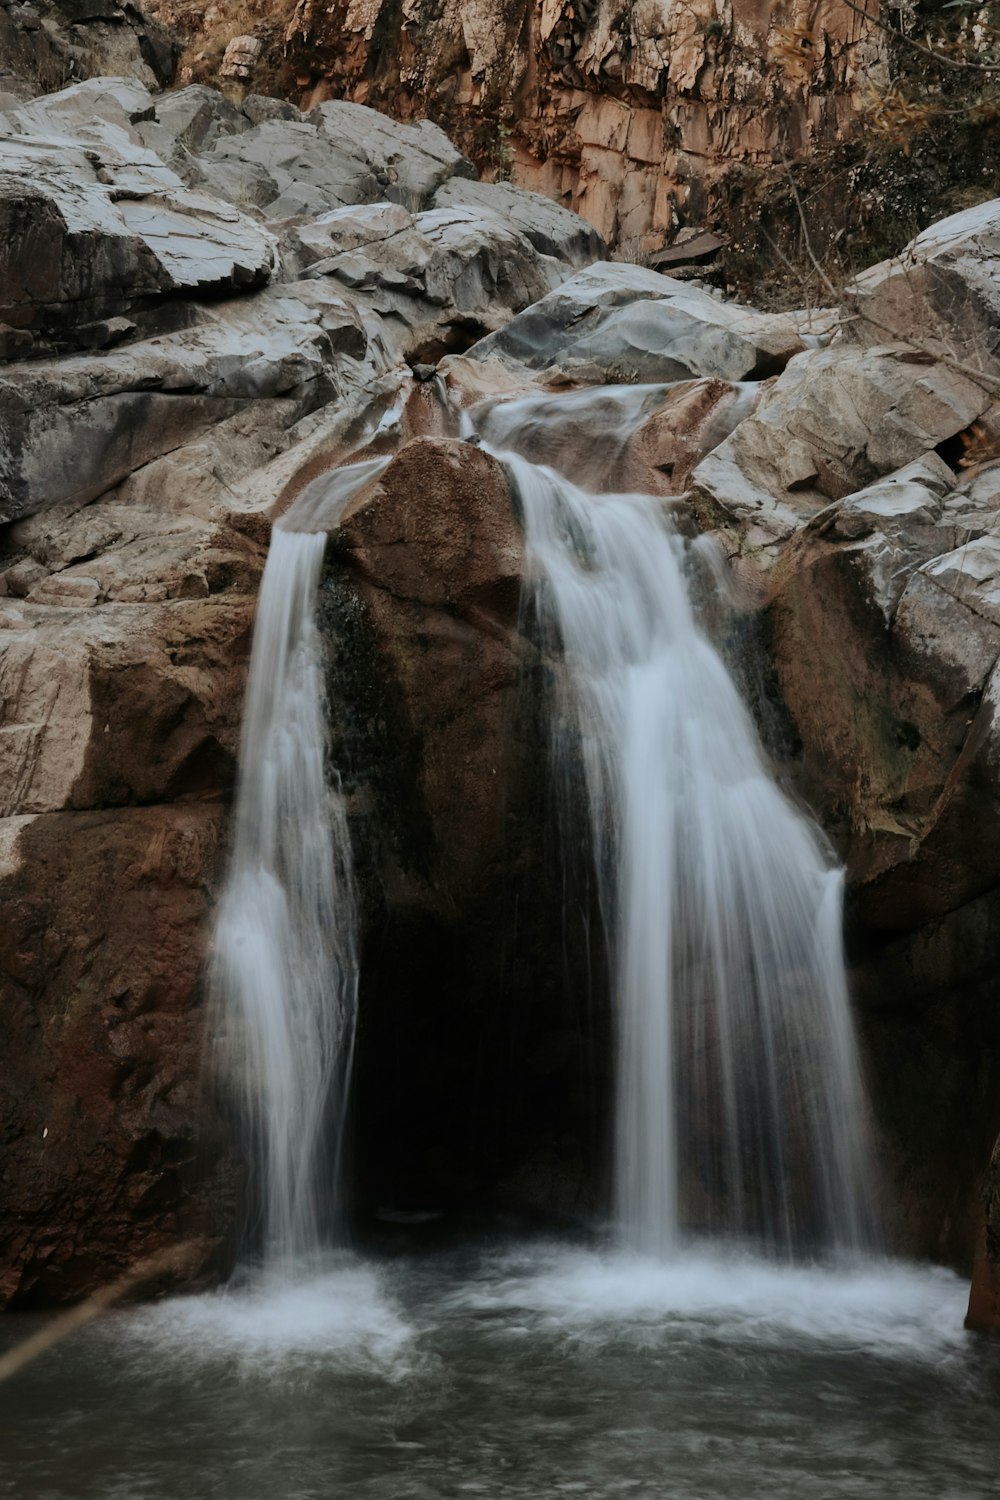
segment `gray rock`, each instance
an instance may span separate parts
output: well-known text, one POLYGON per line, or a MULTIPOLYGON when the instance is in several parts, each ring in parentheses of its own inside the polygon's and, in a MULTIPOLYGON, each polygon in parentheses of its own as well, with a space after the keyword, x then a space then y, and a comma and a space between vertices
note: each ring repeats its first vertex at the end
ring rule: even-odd
POLYGON ((156 104, 156 122, 167 129, 176 141, 194 152, 208 151, 219 140, 238 134, 250 128, 251 118, 239 110, 220 93, 203 85, 192 85, 160 96, 156 104))
POLYGON ((270 119, 246 128, 241 134, 229 134, 214 141, 211 151, 203 152, 202 169, 209 174, 215 162, 225 162, 235 175, 245 167, 251 174, 262 170, 275 185, 275 194, 269 205, 269 217, 282 218, 298 213, 317 214, 346 205, 369 202, 385 195, 374 161, 368 153, 354 150, 349 142, 345 148, 323 137, 315 124, 305 120, 270 119))
POLYGON ((494 357, 524 369, 590 382, 662 382, 706 375, 734 381, 773 373, 804 346, 795 329, 780 318, 759 314, 637 266, 600 262, 578 273, 541 302, 469 353, 482 360, 494 357))
POLYGON ((399 228, 381 240, 359 241, 364 229, 359 218, 332 223, 357 241, 357 248, 316 262, 306 272, 308 279, 333 278, 341 287, 350 288, 352 300, 382 320, 384 336, 391 339, 399 360, 433 363, 449 350, 463 349, 476 337, 505 323, 511 316, 550 291, 565 277, 567 269, 551 258, 539 254, 529 240, 488 211, 460 208, 429 210, 399 223, 399 228))
POLYGON ((301 111, 289 102, 268 96, 254 94, 250 94, 241 102, 240 111, 253 126, 272 120, 298 120, 302 118, 301 111))
POLYGON ((766 391, 753 413, 695 469, 693 487, 716 519, 739 530, 749 547, 774 548, 832 502, 854 494, 879 478, 925 456, 940 443, 968 427, 989 405, 989 398, 979 386, 945 366, 914 362, 906 348, 863 348, 841 345, 801 353, 766 391))
POLYGON ((541 253, 558 258, 574 268, 582 268, 609 257, 607 247, 599 232, 584 219, 541 194, 525 190, 508 183, 487 183, 454 176, 434 193, 433 206, 445 208, 459 206, 488 209, 522 232, 541 253))
POLYGON ((284 265, 304 269, 320 261, 384 241, 393 236, 412 229, 415 222, 414 217, 400 205, 386 202, 367 205, 346 207, 326 212, 311 220, 294 220, 285 225, 275 227, 281 231, 284 265))
POLYGON ((426 119, 410 125, 401 124, 366 106, 340 101, 329 101, 318 106, 309 116, 327 142, 339 152, 351 152, 357 159, 371 162, 385 186, 384 196, 415 212, 430 205, 435 192, 452 177, 478 179, 474 166, 450 141, 441 129, 426 119))
POLYGON ((1000 202, 999 198, 941 220, 922 232, 899 256, 866 270, 854 282, 848 293, 858 318, 847 326, 847 337, 870 344, 902 339, 995 375, 1000 369, 1000 202))
POLYGON ((321 287, 305 288, 306 297, 270 293, 256 299, 219 304, 209 319, 192 328, 106 353, 7 366, 0 378, 0 519, 5 521, 59 506, 80 507, 165 453, 191 442, 244 408, 262 401, 281 402, 284 423, 381 372, 390 360, 375 344, 370 365, 364 365, 370 343, 359 313, 321 287))
POLYGON ((143 144, 130 122, 129 112, 146 108, 145 92, 107 80, 94 80, 9 113, 0 123, 5 134, 0 140, 0 322, 48 335, 126 313, 140 300, 161 294, 214 292, 264 284, 271 276, 275 242, 265 230, 229 205, 185 188, 176 174, 143 144))

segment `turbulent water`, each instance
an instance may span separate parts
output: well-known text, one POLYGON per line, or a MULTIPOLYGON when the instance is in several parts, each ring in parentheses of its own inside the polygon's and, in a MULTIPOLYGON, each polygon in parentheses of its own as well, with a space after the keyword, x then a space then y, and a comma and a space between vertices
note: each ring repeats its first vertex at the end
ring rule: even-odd
POLYGON ((609 492, 626 437, 659 394, 658 388, 627 387, 525 399, 491 407, 473 418, 481 435, 504 459, 520 500, 539 617, 561 641, 564 659, 552 712, 559 769, 568 782, 582 773, 612 971, 612 999, 618 1022, 616 1190, 619 1223, 626 1243, 647 1252, 676 1252, 684 1225, 747 1233, 785 1253, 811 1246, 858 1250, 872 1241, 872 1222, 864 1134, 865 1107, 851 1025, 841 949, 841 882, 814 827, 779 790, 727 668, 699 625, 689 597, 683 542, 668 527, 663 501, 651 495, 609 492))
MULTIPOLYGON (((16 1500, 495 1500, 621 1500, 993 1500, 1000 1463, 1000 1351, 960 1331, 967 1288, 951 1273, 877 1264, 845 1273, 775 1265, 699 1246, 670 1263, 567 1246, 515 1245, 367 1263, 341 1256, 304 1283, 261 1284, 119 1313, 69 1341, 4 1388, 0 1411, 0 1495, 16 1500)), ((0 1340, 17 1339, 30 1322, 16 1317, 0 1327, 0 1340)))

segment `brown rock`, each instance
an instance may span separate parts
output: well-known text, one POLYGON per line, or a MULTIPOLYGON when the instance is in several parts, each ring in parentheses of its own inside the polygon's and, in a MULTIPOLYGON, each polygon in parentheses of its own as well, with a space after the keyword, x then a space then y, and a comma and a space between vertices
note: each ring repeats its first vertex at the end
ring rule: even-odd
POLYGON ((977 1246, 966 1324, 967 1328, 1000 1333, 1000 1140, 998 1140, 989 1166, 984 1194, 986 1223, 977 1246))
POLYGON ((375 485, 350 506, 336 539, 337 550, 355 577, 374 631, 379 658, 397 678, 403 714, 422 751, 419 781, 421 798, 431 826, 436 858, 455 899, 467 896, 499 858, 503 820, 502 799, 496 795, 509 776, 510 749, 506 735, 522 652, 517 631, 524 547, 502 470, 490 456, 459 442, 421 438, 404 447, 375 485))
POLYGON ((15 1306, 72 1298, 105 1283, 136 1259, 192 1235, 205 1235, 208 1249, 218 1248, 232 1231, 238 1174, 199 1091, 202 1018, 197 1004, 202 945, 195 939, 206 923, 224 835, 224 808, 195 802, 187 806, 139 808, 7 818, 0 822, 0 894, 6 915, 0 939, 0 972, 4 973, 5 1063, 0 1095, 0 1125, 5 1143, 0 1179, 0 1300, 15 1306))
POLYGON ((628 0, 581 8, 571 0, 519 0, 500 9, 482 0, 414 1, 402 15, 383 0, 326 0, 323 5, 289 7, 286 52, 307 78, 326 73, 325 97, 359 98, 407 119, 430 114, 469 152, 486 175, 506 178, 564 203, 587 218, 610 241, 643 252, 662 249, 680 222, 705 222, 731 168, 770 169, 780 149, 793 161, 812 151, 815 142, 838 140, 853 123, 884 44, 883 34, 841 0, 794 6, 787 17, 756 0, 701 0, 652 7, 628 0), (816 42, 792 69, 778 60, 781 24, 806 26, 816 42))
POLYGON ((364 920, 355 1104, 355 1186, 360 1208, 434 1206, 462 1212, 509 1207, 552 1215, 594 1201, 601 1127, 593 1075, 605 1066, 606 1052, 580 1055, 561 953, 580 948, 579 931, 562 932, 562 883, 550 870, 545 739, 538 700, 544 669, 521 612, 522 538, 504 472, 486 452, 450 439, 424 437, 406 443, 377 480, 357 496, 332 539, 320 614, 334 657, 329 682, 334 757, 347 791, 364 920))

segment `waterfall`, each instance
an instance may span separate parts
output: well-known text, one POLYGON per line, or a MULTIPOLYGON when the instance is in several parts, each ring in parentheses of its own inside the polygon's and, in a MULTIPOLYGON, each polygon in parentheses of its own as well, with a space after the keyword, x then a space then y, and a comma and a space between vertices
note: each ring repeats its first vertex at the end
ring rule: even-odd
POLYGON ((314 617, 326 536, 275 528, 260 590, 241 742, 233 850, 216 926, 210 988, 219 1070, 239 1103, 258 1177, 265 1262, 281 1265, 315 1255, 331 1208, 354 1030, 357 993, 356 927, 350 843, 343 799, 329 775, 321 645, 314 617))
POLYGON ((615 1196, 620 1235, 628 1245, 660 1256, 676 1249, 683 1226, 755 1237, 780 1254, 808 1247, 863 1249, 872 1234, 864 1124, 866 1108, 854 1043, 841 947, 841 873, 832 867, 820 834, 779 789, 723 660, 700 628, 687 589, 684 546, 668 525, 663 500, 647 494, 608 493, 625 440, 658 395, 656 388, 612 388, 528 399, 477 409, 471 422, 504 461, 519 497, 539 622, 564 648, 553 708, 553 744, 561 776, 584 781, 617 1021, 615 1196))

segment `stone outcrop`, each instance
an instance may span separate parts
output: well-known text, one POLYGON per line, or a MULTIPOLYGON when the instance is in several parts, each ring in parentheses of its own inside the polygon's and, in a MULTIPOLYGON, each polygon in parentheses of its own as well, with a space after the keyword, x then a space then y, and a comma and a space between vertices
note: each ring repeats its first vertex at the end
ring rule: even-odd
POLYGON ((592 383, 636 383, 684 380, 694 375, 737 381, 773 374, 804 347, 793 323, 719 300, 701 288, 690 287, 644 268, 616 263, 586 268, 475 348, 477 359, 498 359, 522 371, 543 372, 548 381, 592 383))
POLYGON ((454 439, 423 436, 404 445, 382 475, 353 501, 331 541, 321 615, 335 651, 330 685, 335 758, 347 790, 365 914, 354 1116, 355 1206, 365 1217, 386 1204, 397 1211, 431 1206, 452 1213, 513 1208, 571 1212, 587 1195, 588 1121, 570 1073, 544 1061, 524 1067, 521 1046, 560 1045, 572 1023, 549 955, 559 919, 546 892, 544 775, 536 714, 537 668, 519 611, 524 548, 505 474, 493 457, 454 439), (511 1117, 512 1086, 520 1101, 511 1117))
POLYGON ((920 347, 994 377, 1000 370, 1000 208, 993 200, 937 222, 918 235, 902 256, 870 268, 856 279, 849 294, 854 317, 847 331, 852 340, 876 344, 899 338, 916 339, 920 347))
POLYGON ((739 528, 743 547, 757 548, 761 560, 779 555, 782 544, 825 508, 945 444, 971 428, 991 405, 990 391, 974 379, 903 344, 863 349, 839 342, 832 347, 801 353, 765 391, 753 414, 700 467, 694 481, 704 514, 739 528))
MULTIPOLYGON (((501 7, 481 0, 414 0, 401 9, 385 0, 283 0, 257 27, 271 69, 303 106, 333 97, 374 105, 402 118, 429 116, 440 123, 487 174, 542 192, 581 213, 610 240, 644 253, 658 250, 682 223, 705 223, 720 209, 735 225, 759 172, 833 146, 851 133, 883 60, 885 35, 843 0, 790 0, 778 6, 758 0, 512 0, 501 7)), ((181 74, 205 77, 221 55, 224 35, 187 0, 156 0, 155 13, 191 37, 181 74)))

